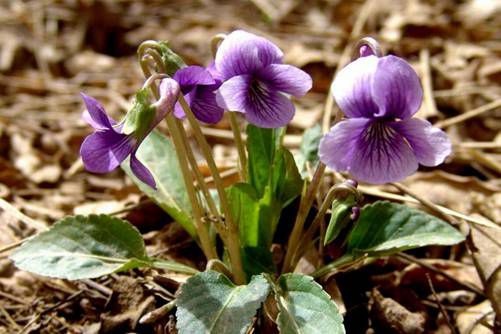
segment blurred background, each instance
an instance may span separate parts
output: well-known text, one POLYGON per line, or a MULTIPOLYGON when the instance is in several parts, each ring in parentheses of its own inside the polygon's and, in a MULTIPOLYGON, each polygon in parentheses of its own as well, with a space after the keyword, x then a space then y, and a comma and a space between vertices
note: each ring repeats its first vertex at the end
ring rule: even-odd
MULTIPOLYGON (((99 99, 109 113, 118 118, 129 109, 131 97, 144 81, 136 59, 136 48, 144 39, 167 40, 175 51, 189 64, 207 65, 211 61, 210 42, 212 36, 239 28, 267 37, 284 50, 286 62, 300 67, 312 75, 315 85, 309 94, 297 102, 297 113, 289 128, 285 144, 297 151, 303 131, 322 121, 325 103, 333 74, 350 61, 353 46, 360 37, 371 36, 379 40, 385 51, 405 58, 412 64, 422 79, 425 95, 419 116, 441 125, 453 139, 455 152, 440 169, 424 170, 407 180, 407 185, 430 200, 468 214, 477 213, 499 223, 501 219, 501 134, 501 0, 425 0, 309 1, 287 0, 219 1, 212 0, 184 1, 41 0, 37 1, 0 0, 0 201, 0 247, 18 242, 37 231, 37 224, 29 224, 15 209, 19 210, 41 224, 50 223, 68 214, 127 212, 127 217, 144 232, 149 247, 155 249, 193 247, 180 231, 172 227, 164 228, 166 216, 153 204, 144 199, 134 185, 119 171, 103 176, 92 175, 83 171, 78 154, 79 146, 90 129, 80 118, 83 107, 79 92, 84 92, 99 99)), ((90 333, 132 330, 137 320, 125 301, 112 311, 90 297, 76 299, 75 305, 49 312, 47 307, 62 304, 70 295, 87 287, 83 282, 70 286, 15 271, 4 253, 0 253, 0 306, 0 333, 12 333, 26 325, 34 311, 41 314, 29 332, 55 333, 59 332, 90 333)), ((216 126, 204 127, 221 169, 230 169, 235 166, 236 153, 231 144, 229 123, 225 120, 216 126)), ((372 283, 351 292, 348 304, 347 327, 350 333, 364 333, 368 325, 366 292, 372 283)), ((142 291, 136 283, 125 280, 117 289, 136 291, 129 298, 130 305, 143 305, 142 291)), ((441 328, 438 313, 429 319, 435 329, 441 328)), ((184 262, 198 262, 197 258, 190 257, 184 262)))

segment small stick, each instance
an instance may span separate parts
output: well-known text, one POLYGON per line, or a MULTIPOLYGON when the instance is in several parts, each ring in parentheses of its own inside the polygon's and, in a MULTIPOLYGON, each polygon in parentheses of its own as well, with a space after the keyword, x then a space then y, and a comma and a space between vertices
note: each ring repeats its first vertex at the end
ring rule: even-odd
POLYGON ((463 148, 484 149, 501 149, 501 143, 492 141, 493 142, 478 142, 472 141, 474 142, 465 142, 453 144, 455 146, 463 148))
POLYGON ((457 334, 457 331, 451 322, 449 317, 445 309, 441 303, 437 295, 435 290, 431 279, 429 274, 427 272, 426 276, 428 281, 429 286, 442 314, 444 317, 450 329, 453 334, 457 334))
POLYGON ((176 301, 175 299, 171 301, 152 311, 147 313, 143 316, 140 318, 139 323, 142 324, 153 324, 164 318, 175 306, 176 301))
POLYGON ((422 205, 431 210, 437 213, 440 217, 448 222, 452 225, 457 225, 457 222, 456 222, 447 215, 442 212, 436 205, 427 199, 420 196, 407 187, 402 184, 398 183, 391 183, 391 186, 392 185, 405 194, 407 194, 419 201, 422 205))
POLYGON ((19 298, 13 295, 6 292, 3 292, 1 289, 0 292, 0 297, 3 297, 11 300, 19 304, 24 305, 28 305, 30 302, 19 298))
POLYGON ((457 284, 465 289, 473 292, 481 296, 485 295, 483 291, 477 287, 469 283, 462 282, 453 276, 444 271, 439 269, 434 266, 427 263, 415 257, 405 253, 399 253, 395 256, 409 263, 414 263, 422 267, 442 276, 457 284))
POLYGON ((457 116, 441 121, 435 123, 434 126, 441 128, 445 128, 450 126, 456 124, 463 122, 469 119, 480 115, 486 112, 497 108, 501 106, 501 98, 486 104, 457 116))
MULTIPOLYGON (((488 219, 484 217, 481 219, 474 217, 469 216, 446 207, 435 204, 436 208, 440 210, 443 213, 466 221, 473 224, 476 224, 492 228, 500 229, 500 227, 493 222, 488 219)), ((408 196, 404 196, 375 189, 364 186, 359 185, 358 189, 363 193, 371 196, 375 196, 387 199, 410 203, 419 204, 420 202, 416 199, 408 196)))
POLYGON ((422 49, 419 55, 421 64, 422 76, 423 94, 424 104, 428 114, 431 115, 438 115, 439 113, 434 99, 433 92, 432 80, 430 64, 430 54, 428 49, 422 49))
POLYGON ((11 204, 3 199, 1 197, 0 200, 0 208, 4 210, 14 217, 19 220, 38 231, 47 229, 47 226, 41 222, 35 220, 27 216, 20 211, 11 204))
POLYGON ((15 321, 5 309, 1 306, 0 307, 0 311, 12 326, 16 328, 17 330, 21 329, 21 326, 15 322, 15 321))
POLYGON ((10 244, 9 244, 5 246, 0 248, 0 254, 4 253, 16 248, 32 237, 31 235, 30 237, 28 237, 10 244))

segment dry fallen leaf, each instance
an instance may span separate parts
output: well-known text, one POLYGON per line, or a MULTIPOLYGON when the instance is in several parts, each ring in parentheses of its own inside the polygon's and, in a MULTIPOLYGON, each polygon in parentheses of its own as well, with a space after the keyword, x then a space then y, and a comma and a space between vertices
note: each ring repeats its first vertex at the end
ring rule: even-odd
POLYGON ((492 326, 494 325, 494 314, 490 301, 486 300, 479 304, 465 309, 456 313, 456 323, 460 334, 489 334, 493 333, 491 329, 485 326, 484 322, 492 326))
POLYGON ((490 299, 493 308, 498 316, 501 317, 501 245, 501 231, 491 228, 481 226, 477 226, 471 230, 469 240, 472 246, 472 254, 475 264, 484 284, 484 289, 488 298, 490 299))
POLYGON ((399 333, 404 334, 413 334, 424 333, 425 329, 424 328, 426 320, 422 314, 410 312, 410 311, 396 301, 390 298, 384 298, 377 289, 373 289, 371 295, 372 301, 371 312, 374 318, 381 327, 385 329, 385 332, 399 333))

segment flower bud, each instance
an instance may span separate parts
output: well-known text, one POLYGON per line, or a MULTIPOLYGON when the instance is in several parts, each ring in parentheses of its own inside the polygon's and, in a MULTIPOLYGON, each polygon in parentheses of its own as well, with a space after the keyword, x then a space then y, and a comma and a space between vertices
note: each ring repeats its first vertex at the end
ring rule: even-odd
POLYGON ((359 204, 363 198, 356 188, 358 184, 356 181, 348 179, 334 188, 335 193, 335 197, 332 203, 331 212, 332 212, 330 221, 325 234, 324 245, 326 245, 331 242, 340 235, 341 231, 345 229, 349 224, 349 223, 358 219, 360 211, 359 204))
POLYGON ((180 92, 180 87, 178 83, 174 80, 170 78, 165 78, 160 82, 159 89, 158 88, 160 97, 152 106, 156 108, 155 125, 159 123, 166 115, 166 114, 172 110, 179 96, 180 92))

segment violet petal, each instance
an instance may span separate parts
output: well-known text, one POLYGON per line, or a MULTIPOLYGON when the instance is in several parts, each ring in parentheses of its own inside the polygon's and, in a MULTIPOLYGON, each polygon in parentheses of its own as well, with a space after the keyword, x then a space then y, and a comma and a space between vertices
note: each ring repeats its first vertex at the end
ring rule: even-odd
POLYGON ((331 90, 338 105, 347 117, 364 117, 369 118, 378 113, 379 109, 373 98, 372 94, 374 77, 379 60, 376 56, 366 56, 358 59, 352 62, 342 69, 337 75, 332 85, 331 90))
POLYGON ((247 121, 252 124, 264 128, 276 128, 286 126, 294 116, 295 108, 290 99, 281 93, 276 91, 266 91, 256 94, 252 93, 250 94, 244 109, 244 114, 247 121))
POLYGON ((219 107, 216 101, 215 86, 199 86, 190 93, 190 106, 196 118, 201 121, 206 123, 213 124, 217 123, 223 118, 224 110, 220 107, 219 107))
POLYGON ((81 117, 90 125, 97 130, 104 130, 111 129, 117 123, 107 115, 101 103, 94 98, 83 93, 80 94, 86 106, 86 110, 81 117))
POLYGON ((282 64, 271 64, 260 71, 259 78, 267 82, 277 90, 297 97, 303 96, 305 94, 312 88, 312 79, 309 74, 294 66, 282 64))
POLYGON ((217 51, 215 58, 215 63, 216 69, 221 75, 223 79, 227 79, 237 75, 250 74, 261 68, 265 67, 273 63, 282 63, 283 53, 276 45, 264 38, 241 30, 236 30, 228 35, 222 42, 217 51))
POLYGON ((135 154, 135 152, 134 151, 131 155, 130 160, 130 165, 131 169, 135 176, 143 182, 151 187, 151 188, 156 189, 156 183, 153 176, 149 170, 138 160, 135 154))
POLYGON ((80 148, 80 153, 85 167, 88 171, 98 173, 104 173, 109 172, 118 167, 123 160, 132 152, 134 144, 132 138, 126 135, 117 133, 113 130, 107 130, 103 131, 98 131, 86 137, 80 148))
POLYGON ((419 78, 413 68, 404 60, 395 56, 389 55, 379 59, 376 72, 374 76, 372 95, 375 103, 379 106, 379 111, 375 116, 386 117, 392 117, 402 119, 408 119, 418 111, 422 101, 423 93, 419 78))
POLYGON ((216 97, 219 105, 230 111, 236 111, 244 113, 247 121, 254 125, 264 128, 276 128, 284 126, 293 118, 295 110, 294 106, 290 99, 283 94, 269 87, 264 83, 253 80, 252 76, 248 75, 240 75, 232 78, 223 83, 219 89, 216 97))
POLYGON ((319 156, 321 161, 331 169, 337 171, 347 171, 351 168, 352 162, 356 153, 355 151, 359 138, 367 128, 371 121, 370 119, 362 118, 354 118, 352 119, 347 119, 339 122, 331 128, 329 132, 321 139, 319 147, 319 156))
POLYGON ((375 184, 380 184, 400 181, 415 172, 418 167, 418 162, 414 152, 402 136, 390 126, 383 122, 372 122, 360 137, 354 149, 354 153, 349 171, 355 179, 375 184))
POLYGON ((222 108, 229 111, 234 111, 243 112, 246 106, 247 98, 248 93, 252 79, 252 75, 239 75, 232 78, 226 81, 221 85, 216 93, 216 100, 218 105, 222 108))
POLYGON ((173 79, 177 81, 181 87, 184 94, 186 93, 186 89, 190 91, 192 87, 196 85, 212 85, 216 83, 209 71, 205 68, 200 66, 190 66, 179 69, 174 75, 173 79))
POLYGON ((419 163, 425 166, 436 166, 442 163, 446 157, 450 155, 452 150, 452 145, 446 133, 440 129, 434 127, 427 121, 415 118, 391 123, 391 126, 403 136, 407 140, 414 152, 417 158, 419 163))

